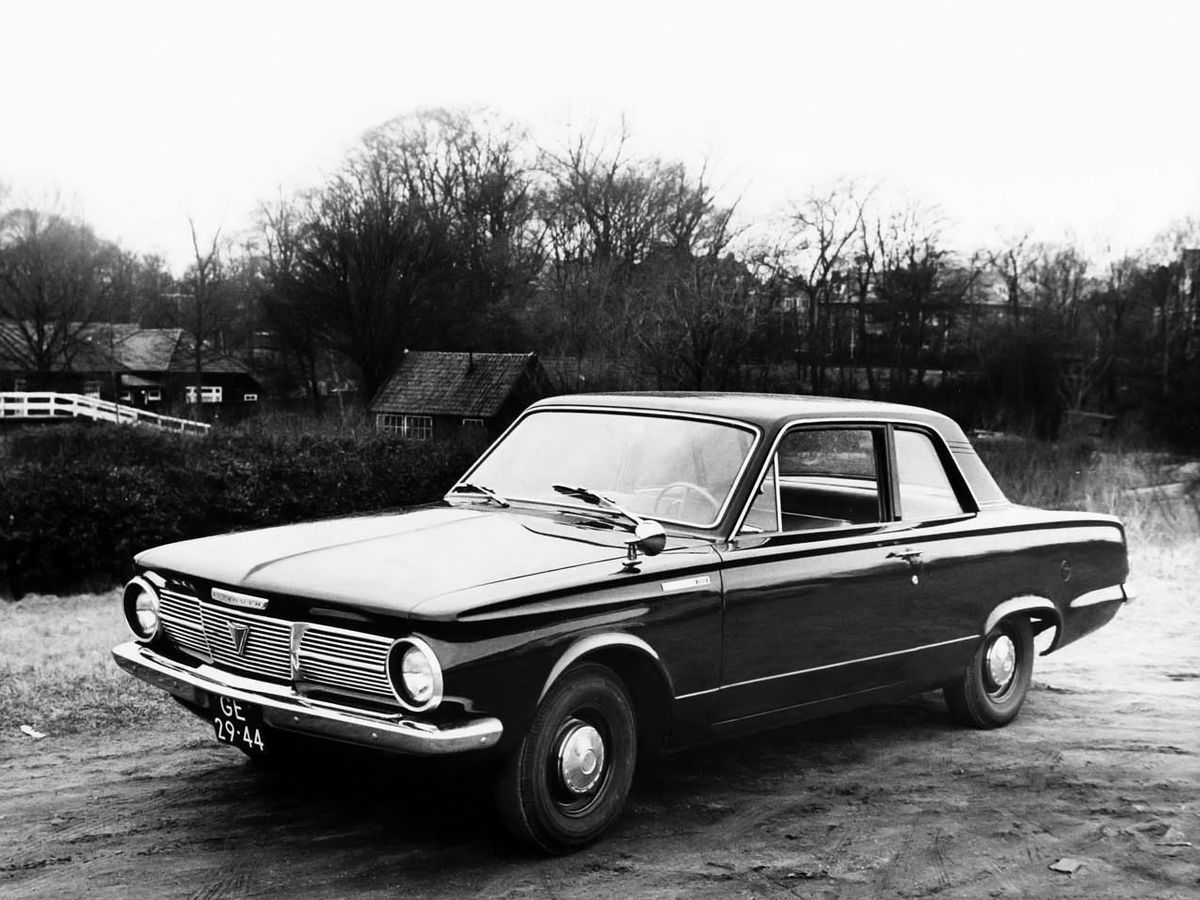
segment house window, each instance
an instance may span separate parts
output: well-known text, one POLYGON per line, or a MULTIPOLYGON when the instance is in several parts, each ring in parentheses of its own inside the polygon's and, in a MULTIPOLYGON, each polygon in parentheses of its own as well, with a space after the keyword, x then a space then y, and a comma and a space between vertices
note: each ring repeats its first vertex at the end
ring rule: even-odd
POLYGON ((146 402, 161 402, 161 391, 156 389, 148 390, 146 394, 146 402))
POLYGON ((405 438, 417 440, 428 440, 432 438, 433 430, 433 421, 431 416, 404 415, 389 413, 378 413, 376 419, 377 430, 387 433, 396 434, 405 438))
POLYGON ((257 393, 245 393, 243 397, 243 402, 257 402, 259 398, 257 393))
MULTIPOLYGON (((202 386, 200 390, 200 403, 221 403, 223 399, 223 388, 220 386, 202 386)), ((196 403, 196 390, 195 386, 186 386, 185 401, 190 404, 196 403)))
POLYGON ((124 391, 119 394, 119 400, 122 402, 132 402, 132 393, 129 391, 124 391))
POLYGON ((88 380, 84 382, 83 392, 86 396, 93 397, 99 397, 101 393, 101 382, 97 380, 88 380))
POLYGON ((13 390, 17 392, 25 392, 27 389, 27 380, 22 377, 17 377, 13 379, 13 390))
POLYGON ((481 418, 463 418, 462 425, 464 431, 482 431, 484 428, 484 420, 481 418))

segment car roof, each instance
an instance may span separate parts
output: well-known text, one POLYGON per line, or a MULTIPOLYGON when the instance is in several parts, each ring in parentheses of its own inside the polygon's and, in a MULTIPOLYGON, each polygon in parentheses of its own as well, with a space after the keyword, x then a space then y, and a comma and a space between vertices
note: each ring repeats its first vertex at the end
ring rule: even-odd
POLYGON ((957 424, 944 415, 919 407, 876 401, 819 396, 752 393, 690 392, 614 392, 610 393, 576 394, 546 398, 534 404, 531 409, 549 406, 601 407, 682 413, 732 419, 756 425, 768 431, 789 422, 806 419, 880 420, 923 424, 938 430, 947 441, 955 443, 965 442, 965 437, 957 424))

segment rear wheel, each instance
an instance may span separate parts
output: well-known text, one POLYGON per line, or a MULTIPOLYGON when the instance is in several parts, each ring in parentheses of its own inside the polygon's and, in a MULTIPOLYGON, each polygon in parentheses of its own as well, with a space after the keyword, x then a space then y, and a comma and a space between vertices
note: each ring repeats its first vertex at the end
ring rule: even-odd
POLYGON ((520 839, 550 853, 560 853, 586 845, 600 836, 616 819, 624 805, 632 779, 636 757, 636 717, 626 687, 608 667, 588 663, 568 670, 550 689, 537 711, 529 731, 516 752, 506 762, 496 789, 497 806, 507 828, 520 839))
POLYGON ((1025 617, 1012 617, 997 624, 987 635, 961 678, 943 688, 943 692, 948 706, 954 717, 964 724, 979 728, 993 728, 1005 725, 1016 718, 1027 694, 1031 681, 1034 647, 1031 624, 1025 617))

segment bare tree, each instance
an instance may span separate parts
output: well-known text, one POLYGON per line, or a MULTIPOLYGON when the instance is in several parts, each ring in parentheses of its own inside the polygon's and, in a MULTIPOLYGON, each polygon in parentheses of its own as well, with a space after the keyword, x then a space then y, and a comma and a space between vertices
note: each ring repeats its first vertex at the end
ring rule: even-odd
POLYGON ((804 357, 808 360, 809 384, 816 394, 826 388, 825 372, 830 350, 831 336, 830 306, 846 287, 844 265, 847 248, 859 233, 863 223, 866 196, 850 182, 839 182, 826 190, 812 193, 791 212, 791 224, 796 287, 806 301, 803 307, 797 304, 794 311, 795 332, 804 355, 797 354, 797 378, 801 377, 804 357))
POLYGON ((1029 294, 1028 283, 1030 269, 1034 262, 1034 256, 1030 246, 1030 237, 1028 233, 1010 239, 1003 248, 991 251, 988 256, 988 264, 1000 277, 1005 289, 1010 322, 1019 325, 1023 308, 1028 305, 1029 294))
POLYGON ((97 239, 89 227, 54 214, 31 209, 16 209, 0 217, 0 320, 8 321, 8 336, 0 351, 44 381, 56 370, 70 368, 93 323, 105 317, 112 297, 112 283, 107 274, 116 255, 116 248, 97 239))
POLYGON ((274 334, 284 361, 284 371, 298 374, 317 416, 322 414, 321 378, 325 357, 330 352, 327 325, 321 313, 322 305, 319 299, 312 296, 301 272, 302 256, 305 251, 305 210, 301 201, 288 199, 280 195, 273 204, 262 204, 259 215, 259 228, 264 248, 264 269, 263 308, 265 320, 274 334))
POLYGON ((542 285, 543 319, 556 341, 557 349, 581 361, 585 356, 620 355, 637 341, 630 328, 645 326, 648 285, 677 285, 678 270, 663 280, 664 261, 670 258, 682 269, 697 259, 718 259, 735 235, 731 222, 734 208, 719 205, 705 166, 697 174, 681 164, 633 155, 627 133, 623 130, 615 139, 604 140, 592 132, 577 134, 561 151, 544 151, 542 165, 548 184, 541 194, 539 207, 545 230, 547 258, 542 285))
POLYGON ((184 294, 180 299, 178 311, 178 323, 189 336, 195 396, 196 403, 202 402, 205 363, 227 351, 226 336, 238 313, 229 292, 229 246, 221 238, 221 228, 216 229, 209 240, 202 241, 198 235, 194 221, 188 218, 193 250, 193 262, 183 277, 184 294))
POLYGON ((749 360, 754 356, 752 348, 769 326, 775 308, 770 295, 758 289, 760 285, 748 268, 732 256, 680 258, 665 253, 661 258, 646 262, 635 283, 636 300, 631 306, 630 339, 641 365, 648 371, 659 389, 729 390, 743 387, 749 360))
POLYGON ((955 329, 955 320, 979 272, 978 259, 958 260, 941 245, 941 223, 936 215, 918 205, 909 205, 878 224, 876 234, 878 253, 877 294, 880 301, 879 319, 886 324, 890 340, 891 384, 893 392, 903 395, 921 390, 927 368, 934 360, 943 365, 950 338, 955 329))

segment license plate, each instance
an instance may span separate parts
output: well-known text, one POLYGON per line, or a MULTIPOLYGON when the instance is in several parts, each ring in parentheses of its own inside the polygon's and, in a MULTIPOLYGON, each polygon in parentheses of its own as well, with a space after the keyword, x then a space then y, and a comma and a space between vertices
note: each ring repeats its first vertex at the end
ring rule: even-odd
POLYGON ((222 742, 236 746, 250 753, 267 753, 267 748, 263 732, 262 709, 257 705, 221 696, 214 696, 215 701, 213 722, 217 739, 222 742))

